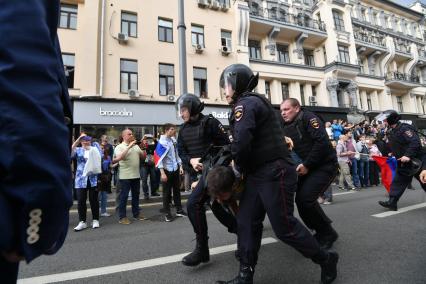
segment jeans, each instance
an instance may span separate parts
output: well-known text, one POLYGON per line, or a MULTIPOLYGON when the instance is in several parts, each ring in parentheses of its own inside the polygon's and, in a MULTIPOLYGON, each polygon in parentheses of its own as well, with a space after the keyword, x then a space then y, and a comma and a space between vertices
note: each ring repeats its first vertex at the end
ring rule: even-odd
POLYGON ((149 175, 150 182, 151 195, 157 192, 158 188, 157 177, 156 170, 154 166, 149 166, 143 165, 140 172, 142 181, 142 187, 144 194, 145 197, 148 197, 150 194, 149 195, 148 177, 149 175))
POLYGON ((119 218, 121 219, 125 217, 126 217, 126 208, 129 191, 131 191, 132 199, 132 209, 133 217, 137 218, 138 216, 139 218, 140 210, 139 205, 140 185, 140 181, 139 177, 134 179, 120 179, 119 181, 121 188, 120 196, 119 211, 119 218))
POLYGON ((352 177, 353 182, 356 187, 360 187, 360 179, 358 173, 359 172, 358 169, 359 160, 358 160, 354 158, 350 158, 351 165, 352 177))
POLYGON ((359 162, 359 174, 361 185, 365 187, 368 186, 369 176, 369 161, 365 161, 361 160, 359 162))
POLYGON ((101 214, 106 213, 107 201, 107 196, 108 196, 106 191, 101 191, 99 192, 100 208, 101 214))

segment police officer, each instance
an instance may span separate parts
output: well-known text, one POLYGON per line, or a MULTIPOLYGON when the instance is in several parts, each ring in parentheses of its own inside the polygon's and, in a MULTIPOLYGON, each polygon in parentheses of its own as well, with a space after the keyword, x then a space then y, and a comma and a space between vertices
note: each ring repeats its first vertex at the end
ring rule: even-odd
POLYGON ((241 197, 237 217, 238 240, 240 257, 240 269, 237 277, 229 281, 220 281, 216 283, 252 283, 255 265, 256 265, 261 242, 264 216, 267 214, 276 235, 279 239, 293 247, 306 257, 321 265, 321 279, 323 283, 331 283, 336 277, 337 273, 336 269, 338 258, 337 253, 329 252, 320 248, 319 244, 311 234, 293 215, 293 198, 297 183, 297 175, 288 153, 287 147, 283 142, 283 136, 279 117, 265 97, 251 92, 256 86, 259 78, 244 64, 234 64, 226 67, 221 76, 220 85, 228 103, 232 105, 232 115, 230 119, 233 140, 231 146, 234 162, 239 171, 244 175, 245 187, 241 197))
MULTIPOLYGON (((386 201, 379 201, 380 205, 391 210, 396 211, 397 209, 397 203, 407 187, 411 182, 414 177, 420 181, 419 175, 422 165, 422 160, 425 159, 422 149, 420 139, 414 127, 408 124, 400 122, 401 117, 395 110, 387 110, 378 115, 375 119, 378 121, 382 121, 388 129, 386 133, 391 151, 398 161, 396 172, 390 187, 389 199, 386 201)), ((424 183, 420 183, 423 189, 426 191, 426 186, 424 183)))
POLYGON ((69 129, 66 124, 71 124, 70 106, 57 33, 57 29, 60 1, 16 1, 0 0, 0 144, 0 229, 0 274, 2 283, 16 283, 19 261, 23 260, 29 262, 43 254, 54 254, 62 246, 68 229, 69 209, 72 204, 71 194, 72 186, 70 159, 69 129))
MULTIPOLYGON (((201 113, 204 108, 204 103, 202 103, 198 97, 192 94, 184 94, 176 101, 177 112, 184 121, 179 133, 177 145, 179 155, 181 158, 183 167, 192 171, 193 182, 203 170, 203 165, 201 158, 207 154, 206 149, 213 149, 210 145, 217 146, 222 146, 230 143, 228 136, 222 124, 216 119, 211 116, 206 116, 201 113)), ((183 264, 189 266, 195 266, 203 262, 209 262, 208 234, 207 223, 204 204, 209 200, 203 177, 201 178, 189 197, 187 203, 187 213, 196 235, 196 247, 194 251, 182 259, 183 264)))
POLYGON ((296 195, 296 203, 300 216, 307 227, 316 232, 315 237, 323 248, 329 249, 337 239, 338 235, 331 225, 331 221, 326 215, 317 201, 318 197, 327 189, 335 178, 338 170, 336 152, 331 144, 323 123, 316 115, 311 112, 306 110, 302 110, 298 99, 290 98, 282 102, 280 108, 282 117, 284 121, 284 135, 292 139, 294 146, 293 151, 299 156, 301 160, 296 166, 296 170, 299 176, 298 185, 296 195))

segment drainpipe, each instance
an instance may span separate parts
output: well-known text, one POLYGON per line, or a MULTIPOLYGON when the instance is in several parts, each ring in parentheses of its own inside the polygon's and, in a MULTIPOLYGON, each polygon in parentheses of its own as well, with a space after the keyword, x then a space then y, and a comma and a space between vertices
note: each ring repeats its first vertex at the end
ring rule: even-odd
POLYGON ((105 12, 106 0, 102 0, 101 15, 101 28, 100 47, 100 77, 99 96, 101 97, 103 96, 104 80, 104 38, 105 16, 105 12))
POLYGON ((179 49, 180 76, 181 95, 182 94, 187 93, 187 70, 186 47, 186 43, 185 32, 186 28, 184 20, 184 0, 179 0, 178 5, 178 21, 179 21, 178 25, 179 49))

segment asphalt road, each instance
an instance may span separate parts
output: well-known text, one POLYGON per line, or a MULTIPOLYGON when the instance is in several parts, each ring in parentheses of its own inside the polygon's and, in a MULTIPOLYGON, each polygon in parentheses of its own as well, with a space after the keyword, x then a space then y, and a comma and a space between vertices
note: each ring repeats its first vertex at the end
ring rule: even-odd
MULTIPOLYGON (((143 213, 151 219, 144 221, 135 221, 130 225, 120 225, 115 216, 100 219, 101 227, 95 230, 90 228, 80 232, 74 232, 73 228, 78 222, 78 217, 74 210, 71 214, 68 238, 63 247, 56 255, 39 257, 29 265, 21 265, 19 277, 21 283, 49 283, 54 282, 85 283, 213 283, 218 279, 227 280, 236 276, 238 264, 234 257, 235 236, 228 233, 212 214, 208 214, 211 255, 211 262, 195 268, 184 267, 180 262, 182 255, 191 251, 195 245, 194 234, 187 218, 178 218, 170 223, 166 223, 159 212, 160 204, 142 207, 143 213)), ((385 200, 385 190, 381 187, 365 189, 359 192, 347 192, 337 191, 332 205, 323 205, 340 236, 334 247, 340 255, 337 283, 426 283, 426 193, 416 184, 417 190, 407 190, 400 201, 398 214, 379 217, 373 215, 388 212, 377 204, 377 200, 385 200), (407 207, 408 211, 400 210, 407 207)), ((291 248, 277 240, 266 218, 263 236, 265 243, 261 248, 255 275, 255 283, 319 283, 320 275, 320 268, 291 248)))

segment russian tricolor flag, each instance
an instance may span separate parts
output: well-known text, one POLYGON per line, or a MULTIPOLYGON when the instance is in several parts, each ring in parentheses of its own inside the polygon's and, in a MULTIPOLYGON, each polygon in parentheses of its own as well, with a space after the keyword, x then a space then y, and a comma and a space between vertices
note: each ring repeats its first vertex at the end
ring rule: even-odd
POLYGON ((167 148, 162 145, 161 143, 157 143, 156 149, 155 149, 154 153, 154 157, 155 167, 158 167, 158 163, 163 159, 167 152, 167 148))
POLYGON ((397 162, 396 158, 394 157, 393 157, 372 156, 372 157, 376 162, 380 168, 381 170, 381 174, 382 182, 388 192, 390 192, 390 187, 396 172, 397 162))

